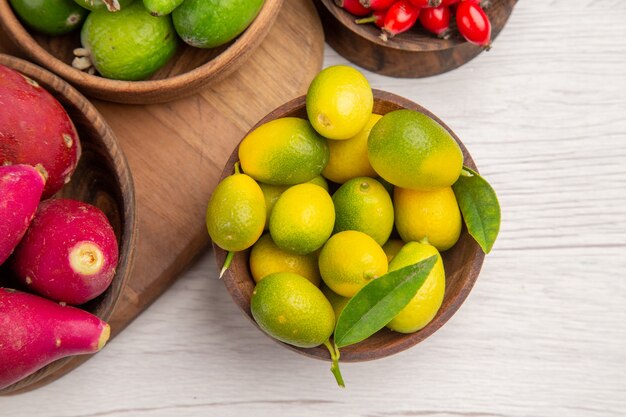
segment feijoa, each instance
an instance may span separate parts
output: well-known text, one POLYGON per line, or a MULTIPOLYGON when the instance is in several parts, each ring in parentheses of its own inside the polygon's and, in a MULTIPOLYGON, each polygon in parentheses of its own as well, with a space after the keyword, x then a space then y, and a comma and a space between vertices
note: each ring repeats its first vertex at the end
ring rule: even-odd
POLYGON ((235 38, 247 28, 258 14, 265 0, 185 0, 172 14, 176 31, 185 42, 192 46, 202 48, 212 48, 223 45, 235 38))
POLYGON ((84 20, 88 12, 83 8, 79 6, 71 0, 9 0, 12 6, 19 19, 27 26, 35 30, 44 34, 54 36, 68 33, 79 27, 84 20))
POLYGON ((99 73, 104 77, 121 80, 141 80, 147 78, 164 65, 174 55, 177 45, 177 39, 170 16, 157 17, 150 15, 141 2, 137 2, 115 13, 110 13, 106 11, 95 11, 88 16, 81 33, 81 40, 84 47, 89 53, 91 61, 99 73))

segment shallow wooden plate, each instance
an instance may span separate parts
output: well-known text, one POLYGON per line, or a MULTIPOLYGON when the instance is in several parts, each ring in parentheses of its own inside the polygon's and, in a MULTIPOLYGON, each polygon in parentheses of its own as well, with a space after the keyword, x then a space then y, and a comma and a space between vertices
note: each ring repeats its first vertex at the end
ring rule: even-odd
MULTIPOLYGON (((435 318, 424 329, 412 334, 402 334, 384 329, 362 342, 341 349, 341 362, 357 362, 378 359, 406 350, 427 338, 442 326, 455 314, 467 297, 478 277, 484 258, 484 253, 464 227, 459 240, 454 247, 442 254, 446 275, 446 288, 443 303, 435 318)), ((249 250, 236 254, 230 267, 223 277, 224 283, 234 301, 253 323, 258 328, 251 314, 250 307, 250 298, 255 285, 248 266, 249 250)), ((442 125, 455 139, 463 151, 465 165, 477 171, 477 167, 468 151, 453 131, 431 112, 419 105, 396 95, 378 90, 374 90, 374 113, 383 114, 400 109, 410 109, 426 114, 442 125)), ((304 95, 287 103, 273 111, 261 120, 254 128, 275 119, 283 117, 298 117, 307 119, 304 95)), ((330 360, 329 353, 324 346, 309 349, 299 348, 277 341, 281 345, 305 355, 316 358, 330 360)), ((233 152, 222 173, 221 180, 234 173, 234 165, 238 160, 238 146, 233 152)), ((223 265, 227 252, 213 243, 218 269, 223 265)))
POLYGON ((206 85, 224 78, 242 65, 261 42, 269 32, 280 10, 283 0, 266 0, 259 14, 246 31, 233 41, 219 48, 207 49, 195 48, 187 45, 181 40, 176 54, 168 63, 148 80, 142 81, 127 81, 113 80, 79 71, 71 66, 74 49, 81 46, 79 29, 68 35, 52 37, 40 34, 24 27, 13 12, 8 0, 0 0, 0 24, 16 45, 26 56, 60 76, 87 95, 101 99, 120 103, 143 104, 167 102, 193 94, 206 85))
MULTIPOLYGON (((419 26, 385 41, 380 39, 380 29, 372 24, 356 24, 354 16, 334 4, 333 0, 314 0, 323 23, 326 40, 333 49, 352 62, 368 70, 388 76, 406 78, 415 78, 431 76, 452 70, 468 62, 482 52, 484 48, 468 43, 457 33, 446 40, 439 39, 419 26)), ((518 0, 491 0, 491 5, 485 10, 492 24, 492 40, 496 38, 504 26, 518 0)))
MULTIPOLYGON (((10 67, 33 79, 50 92, 64 107, 76 127, 82 145, 82 153, 78 166, 69 183, 64 186, 57 196, 83 201, 96 206, 104 212, 111 223, 118 241, 120 256, 116 274, 110 287, 101 296, 80 307, 108 322, 131 274, 135 246, 136 226, 134 189, 131 174, 125 157, 112 131, 96 108, 83 96, 68 84, 55 75, 35 65, 11 56, 0 54, 0 64, 10 67)), ((0 394, 6 394, 30 385, 52 374, 73 358, 66 358, 54 362, 22 380, 0 391, 0 394)), ((11 281, 5 276, 4 285, 10 285, 11 281)), ((5 269, 1 274, 9 274, 5 269)))

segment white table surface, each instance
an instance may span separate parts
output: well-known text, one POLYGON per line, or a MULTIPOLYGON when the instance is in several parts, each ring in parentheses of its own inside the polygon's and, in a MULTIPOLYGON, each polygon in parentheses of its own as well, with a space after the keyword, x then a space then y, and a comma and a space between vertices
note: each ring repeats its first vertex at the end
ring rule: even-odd
MULTIPOLYGON (((499 195, 504 218, 499 239, 486 261, 476 287, 458 313, 437 333, 413 349, 380 361, 342 365, 348 389, 337 389, 326 363, 300 356, 277 345, 254 328, 235 306, 218 277, 212 254, 208 250, 172 288, 94 358, 61 380, 29 394, 0 398, 1 417, 33 416, 308 416, 418 417, 626 416, 626 2, 618 0, 522 0, 492 50, 459 69, 437 77, 415 80, 394 79, 366 73, 373 87, 398 93, 426 106, 445 121, 460 136, 499 195)), ((327 46, 325 65, 346 62, 327 46)))

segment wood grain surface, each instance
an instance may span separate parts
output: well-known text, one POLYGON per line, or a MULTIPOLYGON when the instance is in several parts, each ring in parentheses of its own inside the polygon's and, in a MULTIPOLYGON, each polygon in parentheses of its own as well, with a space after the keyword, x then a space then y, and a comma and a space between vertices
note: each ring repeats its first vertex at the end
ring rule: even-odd
MULTIPOLYGON (((426 341, 405 352, 377 361, 342 366, 347 389, 337 389, 326 363, 294 354, 265 337, 242 315, 217 277, 214 259, 208 250, 177 283, 97 356, 61 380, 28 394, 0 398, 0 415, 14 417, 62 416, 133 417, 207 416, 442 417, 524 417, 549 416, 620 417, 626 415, 626 55, 626 3, 619 0, 521 0, 493 48, 455 71, 419 80, 393 79, 366 72, 373 87, 397 93, 423 105, 443 119, 462 138, 481 170, 498 191, 504 214, 501 235, 486 259, 478 281, 464 305, 446 325, 426 341)), ((347 62, 326 47, 325 65, 347 62)))
MULTIPOLYGON (((429 324, 418 332, 403 334, 385 328, 361 342, 341 349, 341 359, 342 363, 369 361, 386 357, 408 349, 425 340, 444 325, 459 309, 469 294, 478 278, 485 256, 480 247, 464 226, 459 239, 453 247, 442 253, 445 272, 445 295, 439 311, 429 324)), ((236 253, 230 267, 222 277, 225 285, 233 300, 256 327, 258 327, 252 315, 250 301, 256 284, 249 269, 249 251, 236 253)), ((463 165, 478 171, 476 166, 469 152, 457 135, 440 119, 428 110, 418 104, 392 93, 374 89, 373 94, 374 98, 373 113, 384 115, 395 110, 408 109, 423 113, 432 118, 446 129, 458 143, 463 153, 463 165)), ((306 108, 306 96, 303 95, 284 104, 261 119, 253 129, 263 124, 279 118, 288 117, 308 118, 306 108)), ((322 345, 312 348, 301 348, 277 341, 280 345, 312 358, 330 360, 329 350, 322 345)), ((221 174, 221 180, 235 173, 235 163, 239 162, 238 146, 230 156, 229 160, 221 174)), ((216 263, 220 268, 224 263, 228 252, 213 243, 216 263)), ((331 183, 330 190, 337 186, 331 183)))
MULTIPOLYGON (((208 197, 233 149, 248 129, 269 111, 286 101, 304 93, 311 79, 321 69, 323 42, 322 30, 313 6, 305 0, 298 0, 286 4, 275 27, 243 68, 222 82, 194 96, 167 104, 144 106, 122 105, 98 101, 94 102, 115 133, 126 155, 134 178, 137 204, 138 232, 134 272, 109 322, 114 336, 166 290, 184 268, 209 242, 204 219, 208 197), (293 71, 292 59, 298 62, 298 71, 293 71)), ((51 381, 72 370, 89 357, 75 357, 54 374, 27 388, 35 388, 51 381)), ((7 43, 3 33, 1 48, 7 43)))

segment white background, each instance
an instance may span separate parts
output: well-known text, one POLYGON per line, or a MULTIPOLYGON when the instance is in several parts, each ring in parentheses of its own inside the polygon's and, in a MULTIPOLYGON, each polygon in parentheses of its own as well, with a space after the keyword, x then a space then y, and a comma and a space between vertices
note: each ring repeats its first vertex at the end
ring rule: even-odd
MULTIPOLYGON (((624 416, 626 407, 626 2, 615 0, 521 0, 492 50, 453 72, 427 79, 403 80, 366 73, 373 87, 398 93, 420 103, 442 118, 465 142, 481 170, 498 192, 504 218, 499 240, 485 262, 479 281, 460 311, 435 335, 409 351, 375 362, 342 365, 348 389, 337 389, 326 363, 303 357, 279 346, 255 329, 234 305, 216 273, 213 256, 208 250, 177 283, 98 355, 67 376, 30 394, 0 398, 0 416, 234 416, 306 416, 421 417, 624 416)), ((346 63, 327 46, 324 65, 346 63)))

